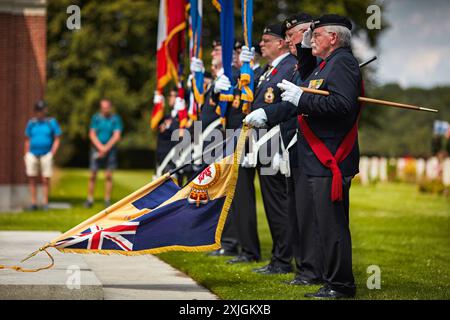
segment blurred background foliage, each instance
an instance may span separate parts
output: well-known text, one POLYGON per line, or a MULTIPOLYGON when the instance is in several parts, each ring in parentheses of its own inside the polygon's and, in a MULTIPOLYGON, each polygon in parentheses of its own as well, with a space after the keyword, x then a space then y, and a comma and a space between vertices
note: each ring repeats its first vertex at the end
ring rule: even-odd
MULTIPOLYGON (((150 131, 148 123, 151 112, 156 70, 156 46, 159 0, 48 0, 48 77, 46 97, 50 107, 50 113, 57 118, 63 129, 62 147, 57 159, 60 165, 86 165, 88 156, 88 130, 90 117, 97 111, 99 100, 104 97, 111 99, 117 111, 123 119, 125 131, 119 146, 122 161, 121 166, 137 166, 150 167, 154 162, 152 151, 155 147, 155 134, 150 131), (67 30, 66 21, 69 15, 65 11, 69 5, 78 5, 81 9, 81 30, 67 30)), ((362 153, 391 155, 416 154, 425 155, 430 153, 430 143, 434 116, 399 110, 368 106, 364 111, 361 123, 362 153)), ((353 34, 367 42, 374 49, 382 30, 371 31, 366 28, 367 8, 374 1, 366 0, 340 0, 331 2, 326 0, 272 1, 254 0, 254 40, 259 41, 264 25, 282 20, 292 14, 303 10, 317 16, 324 13, 338 13, 350 17, 356 26, 353 34)), ((435 106, 449 106, 450 95, 448 88, 437 88, 432 90, 412 89, 404 90, 395 85, 377 87, 371 78, 377 63, 364 69, 368 95, 384 99, 435 106)), ((212 39, 219 37, 219 15, 209 0, 204 0, 203 53, 205 65, 209 70, 212 39)), ((235 14, 236 38, 242 39, 240 1, 235 0, 235 14)), ((388 21, 383 21, 383 31, 388 25, 388 21)), ((183 62, 188 65, 186 54, 183 62)), ((362 60, 368 57, 357 57, 362 60)))

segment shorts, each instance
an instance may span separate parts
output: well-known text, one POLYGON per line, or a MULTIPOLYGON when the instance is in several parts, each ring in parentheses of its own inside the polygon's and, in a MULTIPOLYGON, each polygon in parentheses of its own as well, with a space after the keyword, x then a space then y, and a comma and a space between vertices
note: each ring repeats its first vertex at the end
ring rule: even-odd
POLYGON ((41 156, 37 156, 28 151, 24 157, 26 172, 27 177, 37 177, 40 171, 42 177, 49 178, 52 176, 53 156, 51 152, 41 156))
POLYGON ((117 168, 117 149, 113 147, 104 157, 100 158, 98 156, 98 151, 94 148, 92 146, 90 153, 90 170, 93 171, 97 171, 100 169, 113 170, 117 168))

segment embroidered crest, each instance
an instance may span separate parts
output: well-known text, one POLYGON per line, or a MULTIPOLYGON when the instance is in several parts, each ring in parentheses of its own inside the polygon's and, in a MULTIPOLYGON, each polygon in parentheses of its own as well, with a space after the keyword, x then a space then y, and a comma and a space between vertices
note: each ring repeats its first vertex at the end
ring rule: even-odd
POLYGON ((316 79, 314 80, 310 80, 308 87, 308 88, 315 89, 319 89, 323 83, 324 81, 324 79, 316 79))
POLYGON ((220 165, 216 164, 212 164, 205 169, 191 182, 190 181, 191 190, 187 200, 191 204, 195 203, 197 207, 201 204, 206 204, 209 200, 208 189, 216 183, 220 177, 220 165))
POLYGON ((273 88, 269 87, 265 93, 264 95, 264 99, 265 103, 266 103, 270 104, 274 102, 275 96, 274 91, 273 93, 273 88))

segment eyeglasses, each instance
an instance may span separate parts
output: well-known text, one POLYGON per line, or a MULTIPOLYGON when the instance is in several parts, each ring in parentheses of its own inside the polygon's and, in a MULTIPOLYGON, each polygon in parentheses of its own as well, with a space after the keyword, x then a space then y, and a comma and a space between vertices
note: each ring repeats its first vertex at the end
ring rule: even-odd
POLYGON ((306 32, 308 30, 305 28, 301 29, 298 29, 300 30, 293 32, 290 34, 286 33, 285 36, 285 40, 289 40, 295 35, 298 33, 301 33, 302 34, 306 32))
POLYGON ((278 38, 266 39, 262 38, 262 42, 267 43, 278 41, 283 40, 278 38))
MULTIPOLYGON (((310 37, 313 39, 317 38, 323 35, 324 34, 320 33, 313 32, 312 36, 310 37)), ((335 32, 332 32, 326 31, 326 33, 331 34, 335 32)))

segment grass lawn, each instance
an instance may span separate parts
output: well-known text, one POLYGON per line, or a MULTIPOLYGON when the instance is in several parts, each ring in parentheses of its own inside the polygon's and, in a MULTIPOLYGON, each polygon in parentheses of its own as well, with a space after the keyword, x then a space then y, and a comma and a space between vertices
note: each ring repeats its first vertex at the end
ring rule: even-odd
MULTIPOLYGON (((363 187, 355 183, 351 190, 351 225, 353 244, 353 267, 358 289, 357 299, 450 299, 450 200, 442 197, 420 194, 414 185, 389 183, 363 187), (378 265, 381 270, 381 290, 369 290, 366 285, 368 277, 367 268, 372 265, 378 265)), ((245 265, 227 265, 225 257, 208 257, 203 253, 180 253, 176 252, 161 254, 160 258, 186 273, 224 299, 303 299, 303 294, 319 287, 302 288, 288 286, 280 282, 292 278, 293 274, 285 275, 265 276, 252 273, 251 269, 266 264, 270 257, 271 239, 260 196, 258 200, 258 225, 264 261, 245 265)), ((52 201, 69 201, 74 207, 70 210, 61 211, 12 213, 0 214, 0 230, 54 230, 65 231, 102 209, 101 196, 93 209, 85 209, 82 205, 85 199, 87 183, 87 170, 65 169, 57 172, 52 190, 52 201)), ((118 171, 115 176, 114 200, 118 200, 148 182, 152 175, 151 171, 118 171)), ((102 194, 103 182, 101 174, 97 188, 97 196, 102 194)))

